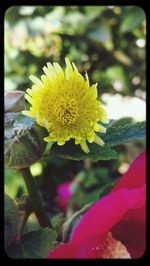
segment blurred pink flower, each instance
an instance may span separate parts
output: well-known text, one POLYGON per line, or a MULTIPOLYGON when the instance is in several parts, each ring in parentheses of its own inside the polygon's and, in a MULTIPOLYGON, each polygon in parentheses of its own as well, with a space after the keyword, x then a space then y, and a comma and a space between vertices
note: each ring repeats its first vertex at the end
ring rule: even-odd
POLYGON ((48 258, 139 258, 144 254, 146 243, 146 203, 146 192, 145 188, 146 176, 146 153, 145 151, 137 157, 131 165, 128 171, 122 177, 109 194, 105 196, 90 207, 80 220, 77 226, 73 230, 71 238, 69 242, 65 244, 63 243, 48 254, 48 258))
POLYGON ((72 195, 72 192, 70 186, 72 183, 72 181, 68 181, 58 186, 57 191, 58 196, 59 204, 64 210, 66 210, 68 203, 69 200, 72 195))

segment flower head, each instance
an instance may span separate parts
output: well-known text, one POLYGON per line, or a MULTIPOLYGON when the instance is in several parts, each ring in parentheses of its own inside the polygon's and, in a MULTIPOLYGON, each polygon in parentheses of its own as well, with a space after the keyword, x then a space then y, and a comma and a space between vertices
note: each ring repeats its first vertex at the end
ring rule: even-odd
POLYGON ((129 169, 111 191, 110 193, 99 200, 82 216, 77 225, 73 230, 71 237, 68 243, 63 243, 48 253, 48 258, 131 258, 139 258, 144 254, 146 243, 146 234, 145 230, 146 226, 146 190, 145 186, 146 180, 146 154, 145 151, 138 156, 132 164, 129 169))
POLYGON ((66 57, 66 68, 64 72, 58 63, 47 63, 47 67, 42 68, 45 74, 39 79, 31 74, 30 78, 34 84, 31 89, 27 89, 25 97, 31 105, 30 110, 28 111, 23 111, 23 114, 36 118, 38 124, 47 129, 49 135, 43 139, 46 141, 54 143, 55 141, 59 145, 64 145, 67 140, 74 139, 76 144, 80 144, 80 145, 84 152, 88 153, 89 151, 86 141, 91 143, 94 142, 100 145, 104 145, 102 139, 97 136, 95 132, 100 132, 105 133, 107 129, 98 122, 108 123, 107 115, 100 102, 97 98, 97 84, 90 86, 88 76, 86 73, 86 79, 79 73, 74 63, 71 64, 69 60, 66 57))

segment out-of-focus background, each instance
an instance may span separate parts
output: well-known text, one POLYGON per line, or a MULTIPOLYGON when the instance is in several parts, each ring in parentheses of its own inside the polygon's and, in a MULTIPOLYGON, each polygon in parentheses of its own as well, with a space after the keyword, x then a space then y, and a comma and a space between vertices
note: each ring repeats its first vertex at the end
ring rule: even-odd
MULTIPOLYGON (((84 75, 86 70, 88 72, 90 83, 98 82, 98 90, 100 99, 105 105, 110 118, 115 119, 123 118, 122 122, 140 121, 145 120, 145 92, 146 86, 145 75, 146 20, 144 11, 139 6, 46 6, 12 6, 7 11, 5 15, 5 91, 21 90, 23 91, 32 86, 28 76, 35 73, 39 78, 42 74, 42 68, 48 61, 52 62, 55 61, 65 68, 64 58, 67 57, 75 62, 80 72, 84 75)), ((98 198, 99 190, 97 189, 121 176, 128 168, 133 158, 143 150, 145 144, 144 140, 115 147, 119 154, 118 160, 104 161, 93 163, 86 161, 79 162, 60 159, 56 158, 44 160, 34 164, 30 167, 32 174, 36 179, 40 188, 45 201, 45 206, 50 213, 54 213, 63 212, 63 208, 58 209, 58 200, 57 189, 59 185, 66 181, 76 180, 74 184, 79 183, 79 186, 73 198, 72 202, 80 207, 89 202, 94 201, 98 198)), ((9 169, 5 169, 5 189, 8 194, 13 197, 19 197, 26 192, 23 181, 19 172, 9 169)))

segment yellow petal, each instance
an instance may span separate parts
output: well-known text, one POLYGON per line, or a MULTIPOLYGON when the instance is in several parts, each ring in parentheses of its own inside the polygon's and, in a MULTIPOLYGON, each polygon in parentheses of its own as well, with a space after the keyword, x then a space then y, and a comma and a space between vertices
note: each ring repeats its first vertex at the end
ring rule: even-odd
POLYGON ((105 144, 102 139, 95 134, 94 142, 99 145, 102 146, 105 144))
POLYGON ((97 98, 97 83, 95 84, 90 87, 92 94, 93 97, 96 98, 97 98))
POLYGON ((106 117, 101 117, 100 121, 103 123, 108 124, 109 123, 109 119, 106 117))
POLYGON ((60 87, 61 85, 62 87, 62 82, 63 82, 65 75, 64 77, 64 73, 62 69, 58 63, 53 63, 54 68, 57 74, 57 81, 60 87))
POLYGON ((90 151, 86 142, 87 141, 82 141, 81 140, 80 145, 82 149, 85 153, 89 153, 90 151))
POLYGON ((20 112, 22 113, 22 114, 27 116, 34 117, 34 116, 31 111, 27 111, 25 110, 20 112))
POLYGON ((73 72, 72 66, 70 62, 67 58, 65 58, 66 66, 65 72, 66 76, 66 79, 68 79, 72 76, 73 72))
POLYGON ((78 70, 75 64, 73 63, 72 62, 73 68, 74 70, 78 72, 78 70))
POLYGON ((81 141, 81 139, 75 139, 75 145, 78 145, 81 141))
POLYGON ((42 82, 46 85, 48 85, 48 79, 46 75, 42 75, 41 78, 42 82))
POLYGON ((58 63, 54 62, 53 65, 55 70, 57 74, 58 74, 62 73, 60 74, 64 75, 64 73, 62 69, 58 63))
POLYGON ((47 77, 50 77, 50 72, 47 67, 44 66, 43 69, 44 72, 47 77))
POLYGON ((36 115, 36 120, 38 124, 42 127, 44 127, 44 123, 43 119, 40 118, 39 115, 36 115))
POLYGON ((59 146, 63 146, 65 143, 66 142, 62 140, 58 140, 60 141, 57 141, 57 143, 59 146))
POLYGON ((29 87, 26 91, 31 97, 33 93, 33 92, 29 87))
POLYGON ((52 142, 52 140, 50 136, 47 136, 46 138, 45 136, 43 140, 47 142, 52 142))
POLYGON ((109 120, 106 112, 103 108, 103 107, 100 106, 99 109, 99 118, 102 123, 109 123, 109 120))
POLYGON ((43 87, 43 84, 41 80, 36 77, 32 75, 30 75, 29 78, 32 82, 41 87, 42 85, 43 87))
POLYGON ((35 92, 36 92, 40 89, 39 86, 35 85, 32 85, 32 91, 35 92))
POLYGON ((92 134, 91 135, 87 137, 88 142, 91 143, 94 141, 95 134, 94 133, 92 134))
POLYGON ((55 78, 57 78, 57 74, 52 64, 51 63, 47 63, 47 65, 50 75, 51 76, 55 78))
POLYGON ((86 80, 86 84, 88 88, 90 86, 89 79, 87 72, 86 70, 85 74, 86 80))
POLYGON ((32 104, 33 100, 32 97, 27 94, 25 94, 25 98, 28 102, 32 104))
POLYGON ((103 126, 97 123, 94 125, 94 129, 97 133, 98 132, 106 133, 106 128, 103 126))

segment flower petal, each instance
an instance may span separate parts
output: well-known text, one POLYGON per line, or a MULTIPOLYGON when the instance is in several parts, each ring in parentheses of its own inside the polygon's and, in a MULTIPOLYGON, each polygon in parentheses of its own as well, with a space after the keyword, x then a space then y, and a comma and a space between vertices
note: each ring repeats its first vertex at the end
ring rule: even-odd
MULTIPOLYGON (((126 247, 132 258, 138 258, 144 254, 146 242, 145 223, 146 216, 145 205, 146 198, 145 177, 145 152, 143 152, 133 163, 126 174, 122 178, 123 181, 119 183, 117 189, 113 191, 94 204, 84 215, 80 220, 73 232, 69 243, 58 247, 50 252, 49 258, 97 258, 97 250, 102 247, 107 233, 111 231, 113 235, 112 241, 114 238, 126 247), (126 189, 126 184, 125 180, 128 180, 126 189), (140 175, 138 177, 138 171, 140 171, 140 175), (138 181, 136 185, 136 177, 138 181), (131 182, 133 178, 134 182, 131 182)), ((105 254, 101 253, 101 257, 105 258, 105 254)), ((109 251, 109 247, 106 247, 105 251, 109 251)))
POLYGON ((42 87, 43 85, 42 81, 35 76, 34 75, 30 75, 29 78, 30 80, 38 86, 42 87))
POLYGON ((130 166, 128 170, 122 177, 119 181, 111 191, 112 192, 119 190, 121 188, 128 188, 128 189, 141 187, 146 181, 146 153, 144 150, 133 162, 130 166))
POLYGON ((82 141, 81 140, 80 145, 82 149, 85 153, 89 153, 90 151, 86 142, 87 141, 82 141))
POLYGON ((59 246, 54 249, 48 254, 48 258, 50 259, 51 258, 75 258, 77 252, 77 248, 79 248, 71 244, 63 244, 59 246))
POLYGON ((75 244, 78 244, 82 242, 87 238, 93 235, 100 235, 105 233, 112 230, 110 229, 121 220, 128 211, 133 209, 137 209, 143 206, 145 202, 145 187, 143 186, 142 188, 136 189, 126 190, 128 189, 121 189, 104 197, 93 205, 81 219, 78 224, 76 228, 75 228, 71 237, 71 242, 75 244))
POLYGON ((94 141, 95 143, 101 146, 103 146, 105 144, 102 139, 95 134, 94 141))
POLYGON ((114 237, 122 242, 126 247, 131 255, 132 258, 137 258, 142 257, 144 253, 146 248, 146 213, 145 206, 135 210, 131 210, 124 216, 122 220, 114 226, 112 230, 111 230, 114 237))
POLYGON ((30 111, 25 110, 20 112, 24 115, 26 115, 30 117, 34 117, 33 113, 30 111))

